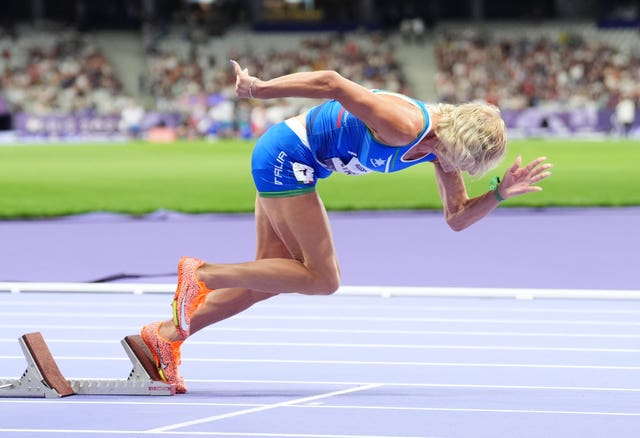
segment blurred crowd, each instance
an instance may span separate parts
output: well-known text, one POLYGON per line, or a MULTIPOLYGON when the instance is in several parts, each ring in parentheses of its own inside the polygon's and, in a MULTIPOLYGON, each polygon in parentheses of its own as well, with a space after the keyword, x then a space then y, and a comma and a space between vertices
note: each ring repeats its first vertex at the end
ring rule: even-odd
MULTIPOLYGON (((181 50, 163 50, 161 44, 151 44, 148 50, 149 59, 148 63, 149 69, 145 84, 146 90, 154 97, 157 109, 163 111, 178 111, 185 115, 181 128, 181 136, 226 136, 239 134, 246 137, 259 135, 270 125, 296 113, 314 102, 301 99, 258 101, 234 101, 235 75, 227 62, 221 65, 195 41, 186 41, 187 46, 181 50)), ((390 44, 377 34, 373 34, 355 39, 336 34, 328 37, 301 40, 299 46, 291 50, 255 50, 233 51, 227 54, 226 59, 235 59, 252 74, 263 79, 267 79, 295 72, 331 69, 370 88, 379 88, 402 93, 410 93, 408 82, 390 44)))
POLYGON ((0 30, 0 86, 3 95, 13 113, 24 112, 35 114, 68 113, 84 113, 111 114, 120 112, 130 101, 122 91, 122 87, 109 60, 101 53, 100 49, 85 36, 72 31, 55 29, 49 32, 20 34, 12 30, 0 30))
POLYGON ((444 36, 437 44, 438 73, 436 79, 436 84, 439 100, 446 102, 456 102, 480 99, 494 104, 504 109, 522 109, 542 106, 564 108, 594 107, 598 109, 614 109, 622 101, 637 103, 640 99, 640 48, 636 47, 634 53, 627 53, 595 39, 586 40, 566 33, 557 39, 545 38, 494 38, 480 33, 468 36, 444 36))
MULTIPOLYGON (((149 39, 146 45, 145 71, 142 76, 140 91, 143 99, 137 101, 126 95, 111 63, 87 36, 69 30, 22 34, 0 29, 0 90, 12 113, 49 114, 116 114, 122 117, 122 129, 132 136, 140 135, 145 115, 151 112, 177 114, 178 136, 186 138, 205 137, 256 137, 271 125, 316 103, 302 99, 270 100, 236 100, 234 91, 235 77, 227 61, 220 62, 204 42, 212 36, 189 34, 166 45, 166 35, 149 39)), ((484 34, 439 36, 436 47, 437 73, 435 79, 438 101, 452 103, 483 99, 504 109, 518 110, 535 107, 616 109, 632 122, 640 100, 640 48, 628 53, 593 39, 588 40, 567 34, 557 39, 495 38, 484 34)), ((235 59, 252 74, 265 79, 295 72, 331 69, 369 88, 378 88, 411 95, 410 85, 390 43, 381 33, 335 34, 320 38, 302 39, 297 47, 289 49, 245 50, 228 52, 224 59, 235 59)))

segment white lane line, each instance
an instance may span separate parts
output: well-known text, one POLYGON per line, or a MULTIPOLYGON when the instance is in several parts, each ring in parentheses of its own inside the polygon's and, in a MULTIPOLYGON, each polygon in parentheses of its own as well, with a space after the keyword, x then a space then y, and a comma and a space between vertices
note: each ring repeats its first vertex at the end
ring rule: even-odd
MULTIPOLYGON (((115 345, 121 343, 117 340, 113 339, 63 339, 47 338, 46 341, 47 344, 52 344, 56 343, 59 344, 111 344, 115 345)), ((17 342, 17 339, 13 338, 0 338, 0 343, 10 343, 12 344, 17 342)))
MULTIPOLYGON (((100 434, 105 435, 150 435, 154 436, 161 435, 184 436, 219 436, 242 437, 289 438, 400 438, 396 435, 391 436, 385 435, 360 435, 314 434, 303 434, 297 433, 293 434, 283 433, 237 432, 221 432, 199 431, 190 432, 174 431, 161 432, 128 430, 103 430, 81 429, 0 429, 0 434, 5 433, 11 433, 15 434, 26 433, 31 434, 35 433, 46 434, 87 434, 96 435, 100 434)), ((438 438, 440 437, 420 435, 421 436, 402 436, 402 438, 438 438)))
MULTIPOLYGON (((190 340, 188 345, 213 346, 248 347, 283 347, 320 348, 343 348, 354 349, 358 348, 369 349, 396 349, 419 350, 454 350, 459 351, 470 350, 493 351, 533 351, 556 352, 577 352, 600 353, 640 353, 640 349, 630 348, 594 348, 578 347, 514 346, 470 345, 424 344, 382 344, 360 343, 322 343, 300 342, 249 342, 227 341, 194 341, 190 340)), ((104 344, 115 345, 120 343, 114 340, 72 339, 65 339, 47 338, 47 344, 104 344)), ((0 338, 0 343, 15 343, 16 339, 6 338, 0 338)))
POLYGON ((100 325, 82 324, 43 324, 39 322, 35 327, 33 323, 11 324, 0 324, 0 328, 11 329, 37 330, 52 329, 76 330, 89 331, 104 331, 108 330, 113 331, 127 332, 131 331, 135 332, 139 332, 142 325, 128 326, 117 324, 100 325))
MULTIPOLYGON (((18 312, 16 311, 0 312, 0 317, 39 317, 62 318, 71 318, 75 319, 88 318, 113 319, 136 318, 149 319, 158 317, 158 313, 128 313, 125 311, 117 311, 113 313, 103 312, 88 312, 84 311, 80 312, 61 312, 54 310, 50 311, 38 311, 18 312)), ((101 306, 98 302, 95 306, 101 306)))
POLYGON ((598 416, 628 416, 635 417, 640 416, 640 412, 622 412, 600 411, 575 411, 553 410, 519 409, 500 409, 478 408, 460 408, 438 407, 413 407, 391 406, 373 406, 351 405, 319 405, 315 406, 291 406, 295 408, 345 409, 378 410, 420 411, 433 412, 454 412, 477 413, 504 413, 529 414, 575 415, 598 416))
POLYGON ((514 331, 444 330, 411 330, 389 329, 347 329, 315 328, 313 329, 301 327, 297 328, 249 327, 229 327, 219 326, 215 329, 219 331, 236 332, 248 332, 293 333, 335 334, 396 335, 412 335, 479 336, 484 337, 488 336, 527 337, 566 337, 589 338, 612 338, 635 339, 640 338, 640 333, 591 333, 577 332, 573 333, 569 332, 535 332, 514 331))
MULTIPOLYGON (((214 421, 220 419, 257 411, 258 410, 248 410, 224 415, 210 417, 201 419, 143 431, 127 430, 56 429, 24 429, 12 428, 0 429, 0 433, 44 433, 77 434, 82 433, 119 435, 126 434, 149 435, 185 435, 208 436, 239 436, 272 437, 323 438, 398 438, 389 436, 373 435, 351 435, 317 434, 257 433, 223 432, 177 431, 173 429, 214 421)), ((307 406, 301 405, 283 404, 280 406, 268 405, 259 410, 273 409, 273 407, 289 407, 307 409, 336 409, 417 411, 425 412, 515 414, 528 414, 584 416, 640 417, 640 413, 634 412, 588 411, 543 410, 525 409, 501 409, 467 408, 429 407, 412 407, 341 405, 328 406, 324 405, 315 405, 307 406)), ((421 438, 430 438, 422 436, 421 438)))
MULTIPOLYGON (((555 307, 545 307, 543 306, 531 308, 521 302, 514 302, 514 307, 506 306, 486 306, 480 301, 477 306, 453 305, 448 306, 434 305, 400 305, 388 300, 384 302, 384 310, 395 311, 434 312, 440 313, 445 312, 467 312, 478 313, 495 312, 518 313, 539 313, 546 314, 550 313, 585 314, 640 315, 640 309, 618 308, 606 309, 608 308, 579 308, 580 301, 573 301, 574 307, 569 308, 555 307), (515 307, 518 305, 523 307, 515 307)), ((316 311, 320 309, 333 310, 357 310, 361 311, 367 307, 360 304, 355 305, 325 304, 312 303, 310 304, 280 304, 272 302, 266 302, 260 306, 260 310, 268 309, 301 310, 305 310, 316 311)), ((630 305, 628 301, 620 306, 630 305)), ((377 307, 373 304, 371 308, 377 307)))
MULTIPOLYGON (((55 358, 56 360, 79 361, 115 361, 130 362, 130 359, 126 357, 102 356, 64 356, 56 355, 55 358)), ((19 359, 24 360, 25 358, 24 356, 16 355, 0 355, 0 359, 9 360, 15 360, 19 359)))
MULTIPOLYGON (((541 324, 548 325, 584 325, 607 326, 640 326, 640 321, 598 320, 552 319, 524 319, 502 318, 459 318, 390 316, 388 317, 378 316, 334 315, 263 315, 239 314, 234 316, 234 320, 282 321, 331 321, 372 322, 377 323, 384 322, 429 323, 459 323, 492 324, 535 325, 541 324)), ((118 319, 131 318, 152 319, 158 316, 153 313, 125 313, 121 312, 112 314, 100 312, 89 313, 85 312, 80 313, 76 312, 0 312, 0 317, 33 317, 72 318, 76 319, 83 318, 118 319)))
POLYGON ((438 383, 414 383, 392 382, 368 382, 334 381, 264 380, 211 379, 187 379, 188 382, 213 384, 217 383, 232 384, 242 384, 253 385, 257 384, 272 385, 294 385, 298 384, 303 385, 347 385, 352 386, 373 383, 377 383, 386 387, 431 388, 478 389, 517 390, 552 391, 584 391, 588 392, 592 391, 597 392, 640 392, 640 388, 608 387, 559 386, 512 385, 478 384, 460 384, 438 383))
MULTIPOLYGON (((410 388, 430 388, 481 390, 490 389, 511 391, 515 390, 534 391, 601 392, 640 392, 640 388, 605 387, 599 386, 557 386, 474 384, 450 383, 414 383, 392 382, 356 382, 312 380, 248 380, 226 379, 187 379, 188 383, 224 384, 243 385, 275 385, 279 387, 283 385, 291 385, 346 386, 359 386, 375 384, 387 387, 410 388)), ((157 404, 207 406, 262 406, 262 404, 238 403, 179 402, 170 402, 166 400, 149 402, 131 401, 89 401, 81 399, 63 399, 49 400, 45 399, 21 400, 10 398, 0 398, 0 403, 76 403, 99 404, 126 404, 136 405, 157 404)), ((0 379, 7 379, 10 377, 0 377, 0 379)))
MULTIPOLYGON (((295 328, 249 327, 226 327, 222 324, 215 327, 216 331, 232 332, 265 333, 329 334, 400 335, 436 335, 459 336, 479 336, 484 337, 488 336, 525 337, 564 337, 587 338, 599 338, 640 339, 640 333, 620 333, 546 332, 500 331, 469 331, 447 330, 409 330, 387 329, 352 329, 308 328, 301 327, 295 328)), ((66 324, 38 324, 37 329, 64 330, 99 331, 138 332, 141 326, 105 325, 66 324)), ((0 324, 0 328, 10 329, 35 330, 32 325, 18 324, 0 324)))
MULTIPOLYGON (((488 363, 466 362, 433 362, 411 361, 368 361, 346 360, 314 360, 292 359, 261 359, 249 358, 245 359, 233 358, 187 358, 182 362, 217 363, 233 363, 240 364, 244 363, 257 364, 293 364, 316 365, 338 365, 379 366, 442 367, 494 368, 523 368, 546 369, 574 369, 597 370, 638 371, 640 366, 596 365, 552 364, 524 363, 488 363)), ((105 356, 93 356, 89 357, 83 356, 56 356, 56 360, 67 361, 129 361, 128 358, 105 356)), ((11 360, 24 360, 24 356, 14 355, 1 355, 0 359, 11 360)))
MULTIPOLYGON (((553 313, 582 314, 640 315, 640 309, 616 308, 611 309, 603 308, 579 308, 580 301, 575 301, 576 307, 571 308, 553 307, 516 307, 522 302, 514 302, 514 306, 486 306, 481 303, 477 306, 407 305, 399 305, 392 301, 384 300, 384 311, 438 312, 465 312, 480 313, 493 312, 546 314, 553 313)), ((168 304, 147 300, 137 302, 129 300, 125 301, 94 301, 80 302, 41 300, 31 300, 20 302, 13 300, 0 300, 0 307, 24 307, 32 309, 36 307, 55 308, 84 308, 91 309, 98 305, 102 308, 107 309, 113 308, 112 312, 116 313, 123 309, 142 308, 149 310, 150 308, 164 310, 168 304)), ((319 304, 315 302, 307 304, 286 304, 269 302, 261 304, 259 308, 252 309, 251 312, 270 310, 310 310, 314 311, 323 310, 363 310, 363 304, 340 304, 338 299, 329 304, 319 304)), ((374 301, 369 308, 374 309, 378 307, 374 301)), ((628 301, 623 305, 629 305, 628 301)), ((428 297, 423 299, 428 301, 428 297)))
POLYGON ((58 405, 62 404, 75 405, 79 404, 84 405, 103 405, 148 406, 189 406, 208 407, 212 406, 229 407, 258 407, 265 405, 261 403, 232 403, 210 402, 154 401, 134 401, 125 399, 121 400, 106 401, 102 400, 82 400, 82 398, 70 399, 66 398, 56 399, 38 399, 0 398, 0 404, 53 404, 58 405))
POLYGON ((630 348, 594 348, 572 347, 553 347, 539 346, 535 347, 525 346, 504 346, 482 345, 458 345, 436 344, 382 344, 360 343, 306 343, 300 342, 245 342, 223 341, 190 341, 188 345, 223 346, 276 347, 332 348, 347 348, 352 349, 356 348, 373 349, 398 349, 421 350, 472 350, 505 351, 534 351, 557 352, 590 352, 613 353, 640 353, 640 349, 630 348))
POLYGON ((142 308, 147 310, 156 308, 166 310, 167 306, 170 306, 169 300, 161 303, 154 300, 142 299, 140 301, 126 300, 122 301, 108 300, 96 300, 78 301, 79 295, 74 295, 73 298, 74 301, 66 300, 62 297, 57 300, 43 300, 31 299, 23 301, 5 300, 0 300, 0 304, 3 308, 12 307, 24 307, 33 309, 38 307, 51 308, 80 308, 95 309, 95 305, 106 309, 111 308, 115 308, 111 311, 116 312, 120 309, 142 308))
MULTIPOLYGON (((190 362, 234 363, 290 364, 329 365, 366 365, 399 366, 434 367, 470 367, 523 368, 570 369, 613 370, 635 371, 640 370, 640 366, 625 366, 591 365, 553 364, 501 363, 483 363, 441 362, 403 361, 359 361, 337 360, 312 360, 290 359, 264 359, 210 358, 192 358, 185 361, 190 362)), ((77 358, 81 360, 86 358, 77 358)))
POLYGON ((264 411, 297 404, 306 403, 317 400, 336 396, 350 393, 368 390, 382 386, 379 384, 369 384, 331 392, 308 397, 300 398, 243 410, 202 418, 190 421, 173 424, 148 430, 148 432, 164 432, 199 424, 208 423, 220 420, 253 413, 264 411))
POLYGON ((570 319, 566 320, 544 319, 524 319, 502 318, 447 318, 425 317, 407 317, 403 316, 393 317, 380 317, 333 315, 288 315, 284 316, 254 315, 238 315, 239 319, 258 320, 272 320, 295 321, 299 320, 306 321, 312 320, 323 321, 354 321, 363 322, 367 321, 374 322, 414 322, 437 323, 468 323, 491 324, 515 324, 519 325, 523 324, 532 325, 542 324, 579 325, 630 326, 640 326, 640 321, 598 320, 580 320, 570 319))
MULTIPOLYGON (((388 298, 397 296, 410 297, 432 297, 449 298, 453 297, 476 298, 486 297, 520 299, 549 298, 610 300, 617 299, 624 299, 631 300, 640 299, 640 290, 618 289, 559 289, 479 287, 418 287, 396 286, 372 286, 342 285, 335 295, 340 296, 358 296, 388 298)), ((53 282, 0 282, 0 291, 6 291, 15 294, 27 292, 52 293, 58 292, 84 294, 89 292, 100 293, 130 293, 134 295, 141 295, 147 293, 158 293, 173 294, 175 290, 175 283, 105 283, 53 282)))

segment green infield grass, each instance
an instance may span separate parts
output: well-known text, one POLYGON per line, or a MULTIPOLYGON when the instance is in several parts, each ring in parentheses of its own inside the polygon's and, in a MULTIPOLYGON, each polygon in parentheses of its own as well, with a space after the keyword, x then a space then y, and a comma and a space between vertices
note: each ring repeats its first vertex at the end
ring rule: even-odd
MULTIPOLYGON (((251 141, 227 140, 212 143, 204 141, 182 141, 171 144, 149 144, 144 142, 76 145, 21 145, 0 147, 0 218, 49 217, 97 211, 143 214, 162 209, 193 213, 216 212, 246 212, 252 210, 255 195, 250 173, 251 141)), ((508 200, 503 205, 507 207, 604 206, 621 206, 640 205, 640 173, 637 168, 640 158, 640 142, 617 140, 588 141, 540 140, 519 140, 511 142, 508 157, 494 172, 480 179, 467 178, 470 197, 488 190, 488 181, 494 175, 502 175, 518 154, 527 162, 543 154, 554 166, 552 177, 542 182, 543 191, 508 200)), ((371 174, 353 177, 336 174, 319 182, 318 189, 329 210, 426 209, 441 209, 431 165, 426 164, 394 174, 371 174)))

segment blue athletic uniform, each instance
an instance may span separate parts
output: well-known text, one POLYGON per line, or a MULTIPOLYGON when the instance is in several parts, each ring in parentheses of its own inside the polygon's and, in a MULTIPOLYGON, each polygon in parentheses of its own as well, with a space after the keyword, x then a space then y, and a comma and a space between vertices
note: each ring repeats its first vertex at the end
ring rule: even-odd
POLYGON ((398 171, 419 163, 432 161, 436 158, 433 154, 414 160, 402 159, 407 151, 425 137, 431 126, 429 115, 423 102, 400 95, 396 95, 414 103, 422 112, 424 119, 423 129, 415 140, 404 146, 388 146, 377 141, 364 123, 349 112, 337 101, 332 100, 309 109, 306 119, 306 129, 294 118, 271 127, 257 142, 252 157, 252 172, 255 184, 260 195, 264 197, 277 197, 298 195, 314 191, 318 178, 325 178, 335 171, 351 175, 359 175, 374 171, 386 173, 398 171))

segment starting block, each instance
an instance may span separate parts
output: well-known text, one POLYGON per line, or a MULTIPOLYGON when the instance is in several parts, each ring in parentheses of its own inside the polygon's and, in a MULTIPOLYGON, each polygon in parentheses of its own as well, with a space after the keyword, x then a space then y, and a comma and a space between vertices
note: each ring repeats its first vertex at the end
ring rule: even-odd
POLYGON ((127 379, 123 380, 111 379, 65 379, 42 336, 39 332, 22 335, 18 341, 23 351, 28 367, 19 379, 0 379, 0 397, 37 397, 56 398, 74 395, 174 395, 176 391, 176 386, 162 381, 153 360, 150 352, 139 335, 130 335, 121 340, 121 344, 133 364, 133 368, 127 379))

